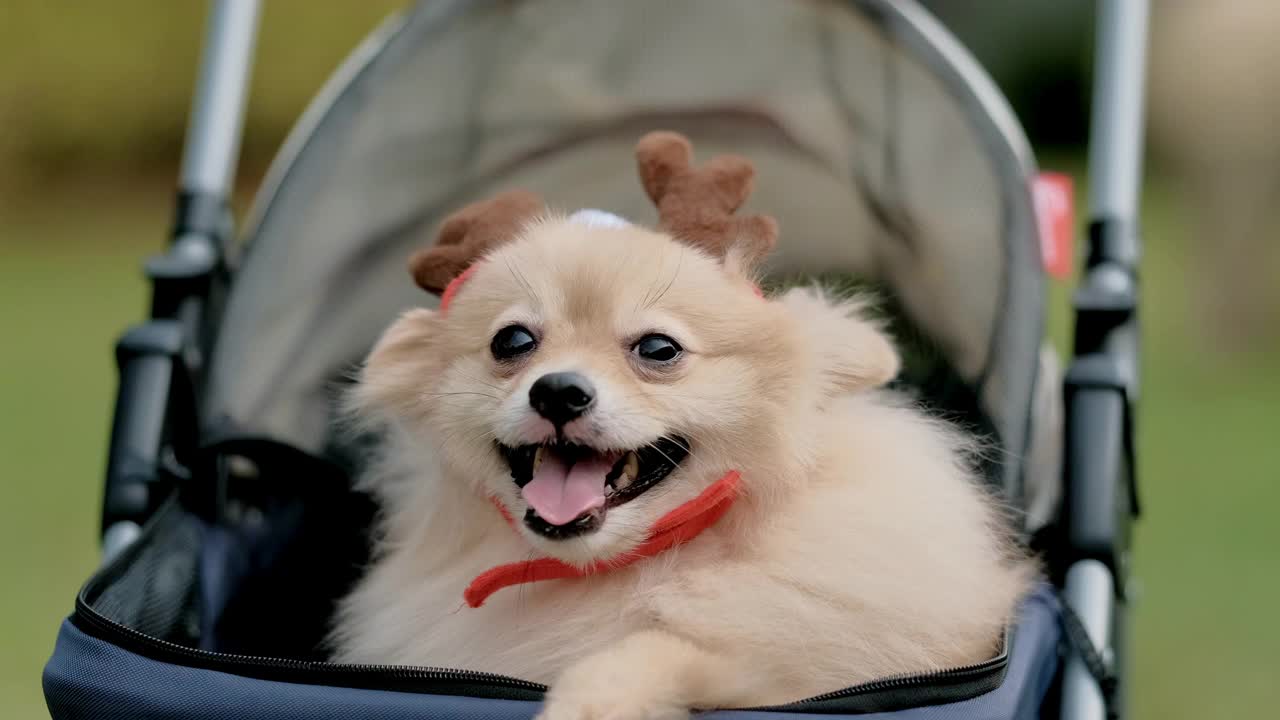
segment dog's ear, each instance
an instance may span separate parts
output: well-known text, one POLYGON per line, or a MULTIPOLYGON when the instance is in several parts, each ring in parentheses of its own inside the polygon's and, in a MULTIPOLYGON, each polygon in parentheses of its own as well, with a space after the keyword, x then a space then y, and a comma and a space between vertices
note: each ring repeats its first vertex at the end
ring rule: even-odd
POLYGON ((405 312, 384 331, 366 359, 359 373, 358 381, 348 401, 349 409, 359 414, 374 417, 383 417, 402 414, 418 403, 418 393, 423 386, 423 379, 437 376, 440 354, 433 345, 440 334, 441 317, 438 312, 423 308, 417 308, 405 312))
POLYGON ((545 204, 536 194, 520 190, 512 190, 482 201, 475 202, 456 211, 441 224, 434 245, 416 253, 410 258, 409 269, 416 283, 423 289, 435 294, 441 294, 453 279, 459 276, 476 260, 494 248, 513 239, 525 224, 545 210, 545 204))
POLYGON ((692 145, 687 138, 674 132, 658 131, 644 135, 636 146, 637 169, 644 189, 659 211, 659 226, 677 239, 721 259, 732 257, 734 266, 748 272, 770 252, 776 243, 779 228, 774 218, 765 215, 739 216, 733 215, 746 201, 752 189, 755 171, 749 160, 735 155, 717 156, 699 167, 694 167, 692 145))
POLYGON ((868 318, 867 303, 856 299, 836 301, 829 299, 813 288, 793 288, 777 301, 784 306, 791 321, 803 334, 804 340, 811 350, 816 370, 829 390, 839 393, 855 392, 884 386, 898 374, 901 364, 900 356, 886 333, 873 321, 868 318))

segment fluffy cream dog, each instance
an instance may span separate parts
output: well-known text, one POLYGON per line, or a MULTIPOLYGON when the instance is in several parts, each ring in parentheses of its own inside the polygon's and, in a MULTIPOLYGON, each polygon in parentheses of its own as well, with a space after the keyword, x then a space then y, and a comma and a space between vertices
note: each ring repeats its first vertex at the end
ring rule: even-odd
POLYGON ((968 470, 966 439, 880 388, 897 373, 899 358, 886 336, 853 305, 801 288, 768 300, 755 293, 749 266, 764 244, 726 240, 723 255, 676 240, 668 232, 546 215, 518 225, 507 242, 488 251, 443 311, 411 310, 394 323, 369 356, 354 397, 359 415, 385 429, 386 445, 368 481, 384 508, 379 549, 370 573, 341 607, 333 636, 338 661, 438 666, 488 671, 550 684, 545 718, 679 718, 693 708, 757 706, 789 702, 888 675, 961 666, 990 658, 1034 571, 1009 543, 999 513, 968 470), (538 556, 582 567, 640 547, 656 520, 693 499, 731 469, 741 471, 740 495, 726 514, 691 541, 633 564, 579 578, 524 584, 495 593, 480 608, 463 605, 463 589, 489 568, 538 556))

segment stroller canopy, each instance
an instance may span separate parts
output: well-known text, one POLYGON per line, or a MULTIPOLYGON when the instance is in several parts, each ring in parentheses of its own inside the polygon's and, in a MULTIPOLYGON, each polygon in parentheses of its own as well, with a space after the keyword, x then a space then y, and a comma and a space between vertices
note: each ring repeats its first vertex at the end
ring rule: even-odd
POLYGON ((993 475, 1008 491, 1020 492, 1042 332, 1042 284, 1031 190, 1032 160, 1024 138, 1004 100, 970 57, 922 10, 901 0, 761 0, 746 7, 736 0, 432 1, 390 21, 353 55, 311 108, 274 165, 251 219, 209 370, 202 419, 207 438, 267 437, 321 456, 336 454, 335 393, 381 332, 402 309, 436 302, 415 287, 404 266, 410 252, 428 242, 441 217, 466 202, 515 186, 534 190, 561 209, 601 208, 647 223, 656 218, 635 174, 632 147, 643 132, 661 128, 687 133, 702 157, 726 151, 747 155, 759 170, 750 209, 776 215, 783 231, 769 270, 779 279, 797 274, 849 274, 884 289, 912 334, 927 339, 928 351, 907 357, 910 376, 926 384, 943 371, 964 389, 1002 448, 993 475))

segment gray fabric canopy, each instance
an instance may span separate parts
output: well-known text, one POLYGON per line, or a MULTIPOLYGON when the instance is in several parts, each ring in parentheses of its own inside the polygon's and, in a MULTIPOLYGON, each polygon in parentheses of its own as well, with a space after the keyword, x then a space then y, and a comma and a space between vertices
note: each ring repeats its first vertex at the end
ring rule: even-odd
MULTIPOLYGON (((513 0, 482 2, 434 0, 388 23, 353 55, 304 118, 277 161, 254 211, 211 366, 203 423, 215 437, 266 436, 320 455, 330 450, 335 389, 398 311, 436 301, 414 287, 404 267, 409 252, 429 241, 441 216, 467 202, 513 186, 534 190, 562 209, 600 207, 646 223, 655 217, 635 175, 632 146, 643 132, 664 127, 690 135, 701 158, 720 151, 744 154, 758 166, 751 209, 777 216, 783 232, 770 269, 775 275, 848 273, 886 288, 939 357, 973 392, 1003 446, 997 476, 1017 496, 1032 448, 1031 433, 1052 437, 1032 399, 1041 362, 1042 283, 1030 187, 1033 165, 1025 140, 1000 94, 964 51, 918 7, 901 1, 769 0, 513 0)), ((1047 456, 1045 473, 1056 473, 1056 460, 1047 456)))

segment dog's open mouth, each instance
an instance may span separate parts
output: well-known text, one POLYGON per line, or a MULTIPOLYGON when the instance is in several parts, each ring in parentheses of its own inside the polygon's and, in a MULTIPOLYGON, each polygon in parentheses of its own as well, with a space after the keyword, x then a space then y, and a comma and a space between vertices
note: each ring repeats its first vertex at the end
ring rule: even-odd
POLYGON ((500 451, 510 465, 512 477, 521 490, 522 497, 530 507, 523 520, 529 528, 549 538, 557 539, 577 536, 599 529, 608 508, 618 506, 646 492, 668 476, 689 453, 689 442, 678 438, 663 438, 632 451, 599 451, 586 446, 563 442, 515 447, 499 446, 500 451))

